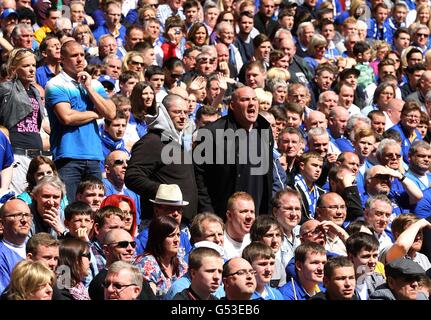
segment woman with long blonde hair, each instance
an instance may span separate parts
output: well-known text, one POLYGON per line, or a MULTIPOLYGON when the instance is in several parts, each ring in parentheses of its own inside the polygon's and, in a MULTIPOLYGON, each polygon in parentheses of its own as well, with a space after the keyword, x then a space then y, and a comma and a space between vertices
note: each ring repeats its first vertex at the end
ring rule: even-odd
POLYGON ((43 116, 41 109, 43 105, 40 94, 35 86, 36 64, 36 59, 34 53, 28 49, 20 48, 11 51, 7 62, 7 68, 8 76, 10 80, 0 83, 0 124, 4 126, 9 130, 10 136, 10 140, 14 153, 15 161, 13 166, 13 174, 11 188, 17 195, 25 191, 26 183, 26 175, 30 161, 34 157, 42 154, 43 145, 40 132, 43 116))

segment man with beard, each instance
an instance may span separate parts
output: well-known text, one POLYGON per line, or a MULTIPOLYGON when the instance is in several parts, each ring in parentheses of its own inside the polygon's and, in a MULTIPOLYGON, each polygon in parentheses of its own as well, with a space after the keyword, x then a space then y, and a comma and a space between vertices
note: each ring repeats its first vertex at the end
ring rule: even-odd
POLYGON ((59 39, 55 36, 49 33, 44 39, 40 45, 39 48, 40 53, 44 59, 42 64, 36 69, 36 82, 45 88, 47 82, 52 78, 59 73, 61 68, 60 65, 61 56, 60 53, 61 45, 59 39))
POLYGON ((429 173, 429 169, 431 161, 431 148, 430 144, 424 141, 415 141, 411 146, 409 150, 409 168, 405 175, 407 179, 413 181, 423 192, 431 187, 431 173, 429 173))
POLYGON ((324 276, 323 272, 324 266, 327 260, 325 248, 321 245, 313 242, 307 242, 300 245, 295 251, 295 263, 296 275, 280 289, 281 292, 285 300, 307 300, 309 299, 322 289, 323 276, 324 276), (319 286, 319 290, 315 290, 317 286, 319 286))
POLYGON ((26 257, 26 252, 25 243, 29 233, 32 222, 32 215, 27 204, 21 200, 17 199, 13 199, 5 203, 5 204, 0 210, 0 221, 3 231, 3 239, 0 243, 0 293, 2 293, 9 283, 12 271, 15 265, 26 257))

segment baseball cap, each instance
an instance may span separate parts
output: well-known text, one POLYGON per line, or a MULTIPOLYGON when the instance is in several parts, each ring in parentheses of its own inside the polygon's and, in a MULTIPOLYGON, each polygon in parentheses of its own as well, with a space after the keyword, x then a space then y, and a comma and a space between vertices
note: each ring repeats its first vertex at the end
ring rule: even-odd
POLYGON ((360 71, 354 68, 347 68, 340 72, 339 76, 341 80, 343 80, 347 78, 348 76, 352 74, 356 76, 357 77, 359 77, 360 73, 360 71))
POLYGON ((107 75, 103 75, 98 78, 98 81, 102 83, 103 86, 107 85, 107 87, 111 89, 111 90, 115 88, 115 79, 107 75))
POLYGON ((14 9, 8 8, 9 9, 5 9, 0 16, 0 19, 5 19, 9 17, 11 15, 15 15, 16 18, 18 18, 18 14, 17 13, 14 9))

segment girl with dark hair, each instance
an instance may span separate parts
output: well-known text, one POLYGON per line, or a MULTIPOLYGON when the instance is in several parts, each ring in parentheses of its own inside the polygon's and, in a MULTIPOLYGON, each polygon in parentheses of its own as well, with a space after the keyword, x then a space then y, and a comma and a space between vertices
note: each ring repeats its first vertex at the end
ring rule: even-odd
POLYGON ((87 289, 82 281, 86 278, 90 271, 90 249, 87 242, 73 238, 69 238, 61 241, 59 260, 57 271, 57 285, 60 293, 53 298, 53 300, 90 300, 87 289))
POLYGON ((135 263, 140 268, 144 278, 149 282, 157 297, 160 299, 166 294, 174 281, 184 275, 187 271, 188 267, 186 262, 177 255, 180 241, 180 231, 179 226, 175 219, 169 216, 160 216, 153 219, 149 226, 149 235, 146 249, 144 253, 136 258, 135 263))
POLYGON ((156 115, 157 111, 156 105, 155 92, 153 87, 150 83, 146 82, 140 82, 135 85, 133 89, 130 97, 131 105, 131 114, 130 116, 129 125, 136 126, 136 130, 140 138, 146 134, 148 130, 148 126, 145 122, 145 116, 148 114, 152 115, 156 115))

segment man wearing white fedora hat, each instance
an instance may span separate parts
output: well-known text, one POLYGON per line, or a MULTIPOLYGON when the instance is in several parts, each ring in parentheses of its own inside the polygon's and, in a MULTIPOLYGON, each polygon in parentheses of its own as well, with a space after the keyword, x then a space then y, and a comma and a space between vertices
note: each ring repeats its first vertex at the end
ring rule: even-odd
MULTIPOLYGON (((184 257, 186 253, 191 252, 191 246, 189 238, 189 231, 187 226, 181 223, 182 221, 184 207, 188 206, 189 202, 183 200, 183 196, 180 187, 175 184, 160 184, 156 194, 155 199, 149 199, 149 201, 153 203, 153 218, 160 216, 169 216, 175 219, 180 226, 180 246, 178 254, 184 257)), ((148 241, 148 227, 151 220, 146 219, 141 223, 142 231, 136 236, 135 240, 137 243, 137 254, 143 253, 148 241)))

